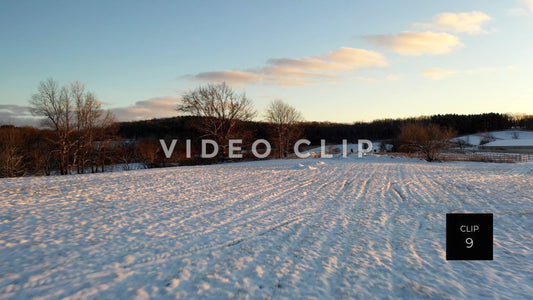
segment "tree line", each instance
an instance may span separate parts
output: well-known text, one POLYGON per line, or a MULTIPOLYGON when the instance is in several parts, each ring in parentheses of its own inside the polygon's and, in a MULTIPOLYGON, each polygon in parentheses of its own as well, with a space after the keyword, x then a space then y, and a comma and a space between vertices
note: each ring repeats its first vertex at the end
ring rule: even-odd
MULTIPOLYGON (((163 156, 159 139, 172 138, 188 138, 194 141, 193 148, 197 151, 199 139, 212 139, 222 147, 221 155, 209 162, 222 160, 227 158, 227 144, 230 139, 244 139, 244 147, 248 146, 257 135, 255 123, 252 119, 257 115, 250 99, 244 94, 239 94, 224 83, 202 86, 183 95, 183 100, 176 108, 176 113, 182 115, 170 124, 164 124, 161 128, 153 127, 154 122, 129 123, 117 123, 113 115, 108 111, 104 111, 92 92, 86 90, 84 85, 78 82, 62 86, 52 79, 47 79, 39 84, 37 92, 31 96, 30 105, 32 113, 43 118, 42 124, 43 128, 23 127, 4 125, 0 126, 0 177, 11 177, 29 175, 59 175, 104 172, 107 166, 119 164, 127 168, 133 164, 141 164, 145 167, 157 167, 180 164, 195 164, 208 162, 196 157, 192 159, 184 159, 180 149, 169 158, 163 156)), ((261 126, 262 135, 275 137, 278 158, 287 156, 291 143, 297 138, 296 131, 297 123, 302 121, 301 115, 295 108, 280 100, 276 100, 268 107, 264 118, 267 126, 261 126)))
MULTIPOLYGON (((312 145, 319 145, 322 138, 331 143, 340 144, 344 138, 354 142, 359 138, 375 140, 386 140, 399 146, 399 137, 403 125, 412 123, 427 126, 432 123, 445 128, 453 129, 457 135, 463 135, 513 128, 519 128, 525 130, 533 130, 533 115, 517 115, 493 113, 465 115, 452 114, 428 116, 412 118, 382 119, 369 122, 358 122, 351 124, 328 122, 310 122, 304 121, 298 123, 298 131, 302 132, 301 136, 311 141, 312 145)), ((138 121, 122 122, 118 124, 119 135, 127 139, 139 140, 146 138, 165 138, 194 139, 202 135, 194 125, 200 121, 196 116, 178 116, 176 117, 138 121)), ((251 131, 256 139, 264 139, 273 140, 272 131, 268 129, 272 126, 266 121, 248 121, 241 124, 251 131)))
POLYGON ((471 115, 447 114, 413 118, 387 119, 349 124, 326 122, 307 122, 296 108, 280 100, 273 100, 261 115, 254 109, 252 101, 243 93, 238 93, 224 83, 201 86, 182 95, 182 101, 176 108, 177 117, 118 123, 110 112, 103 110, 95 95, 78 82, 60 86, 54 79, 47 79, 39 84, 37 91, 31 96, 30 105, 33 113, 43 118, 42 128, 20 127, 9 125, 0 125, 0 177, 105 172, 107 166, 119 164, 127 169, 138 163, 147 168, 189 164, 201 164, 227 160, 227 147, 229 139, 242 139, 244 157, 252 159, 246 151, 254 140, 266 138, 273 146, 271 157, 283 158, 291 155, 293 144, 300 138, 306 138, 314 145, 319 145, 322 138, 333 144, 341 143, 344 138, 353 143, 360 138, 387 141, 395 146, 395 150, 412 151, 416 148, 413 142, 417 140, 416 135, 439 137, 441 141, 453 134, 467 134, 518 127, 524 129, 533 130, 533 116, 491 113, 471 115), (213 139, 223 149, 215 159, 204 160, 196 155, 191 158, 185 158, 185 142, 188 138, 191 142, 192 153, 200 153, 200 139, 213 139), (181 139, 170 159, 164 156, 159 140, 181 139), (422 132, 416 125, 426 128, 422 132))

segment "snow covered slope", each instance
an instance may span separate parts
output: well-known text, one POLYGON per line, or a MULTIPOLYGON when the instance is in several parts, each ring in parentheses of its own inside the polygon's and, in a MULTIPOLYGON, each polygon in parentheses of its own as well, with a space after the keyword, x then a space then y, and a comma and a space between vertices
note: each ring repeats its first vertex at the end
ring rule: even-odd
POLYGON ((510 140, 498 140, 488 143, 482 146, 489 147, 518 147, 533 147, 533 139, 512 139, 510 140))
POLYGON ((533 140, 533 131, 511 130, 507 130, 505 131, 495 131, 462 136, 454 138, 452 141, 456 141, 461 140, 467 144, 477 146, 479 146, 484 138, 489 140, 493 139, 497 141, 502 140, 501 143, 506 145, 516 143, 517 140, 533 140))
POLYGON ((533 164, 439 163, 428 163, 416 160, 369 157, 363 159, 283 160, 57 177, 0 179, 0 298, 28 298, 38 296, 46 298, 173 298, 177 297, 240 298, 405 298, 525 298, 533 294, 533 164), (494 261, 445 261, 445 214, 452 212, 479 212, 494 213, 494 261))

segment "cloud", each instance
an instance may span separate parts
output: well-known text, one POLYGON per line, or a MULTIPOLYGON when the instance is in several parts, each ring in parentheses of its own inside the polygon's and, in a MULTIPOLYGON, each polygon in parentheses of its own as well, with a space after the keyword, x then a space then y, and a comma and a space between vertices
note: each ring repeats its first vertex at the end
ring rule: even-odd
POLYGON ((533 0, 521 0, 523 1, 519 1, 524 5, 522 7, 518 7, 509 9, 507 11, 507 15, 516 16, 523 16, 528 15, 528 14, 533 12, 533 0))
POLYGON ((28 126, 39 126, 41 122, 42 118, 32 115, 29 106, 9 105, 0 105, 0 125, 5 125, 28 126))
POLYGON ((359 76, 357 77, 350 78, 350 80, 355 81, 360 81, 369 83, 373 83, 380 82, 380 80, 375 78, 359 76))
POLYGON ((227 70, 223 71, 218 71, 206 72, 200 73, 194 76, 195 79, 203 81, 225 81, 231 83, 242 83, 255 82, 261 80, 261 76, 252 72, 242 71, 236 71, 227 70))
POLYGON ((528 8, 530 12, 533 12, 533 0, 522 0, 521 2, 528 8))
POLYGON ((434 16, 430 22, 424 22, 416 23, 413 25, 420 28, 443 31, 451 31, 461 33, 478 34, 486 31, 481 26, 492 18, 483 12, 475 11, 474 12, 464 13, 442 13, 434 16))
POLYGON ((507 15, 512 16, 524 16, 528 14, 528 11, 524 8, 519 7, 521 8, 516 8, 508 9, 506 12, 507 15))
MULTIPOLYGON (((444 79, 450 77, 454 75, 463 74, 474 74, 494 72, 503 69, 495 68, 488 68, 468 69, 460 70, 454 69, 450 69, 435 68, 431 69, 423 70, 422 75, 430 79, 435 80, 439 80, 444 79)), ((504 69, 511 70, 512 67, 508 67, 504 69)))
POLYGON ((461 71, 456 70, 446 69, 436 68, 431 69, 423 70, 422 75, 429 78, 433 80, 438 80, 443 79, 452 75, 459 73, 461 71))
POLYGON ((171 97, 156 97, 145 100, 137 101, 133 106, 114 108, 110 109, 115 115, 118 121, 122 121, 139 120, 157 118, 171 117, 177 115, 175 109, 181 98, 171 97))
POLYGON ((458 46, 462 45, 460 41, 456 36, 446 33, 440 33, 428 31, 424 32, 416 32, 406 31, 400 33, 397 35, 375 35, 366 37, 366 39, 375 45, 389 49, 403 55, 417 55, 430 54, 435 55, 448 53, 458 46))
POLYGON ((331 82, 332 78, 336 78, 339 74, 347 72, 354 72, 361 68, 380 67, 385 67, 387 63, 383 55, 377 52, 361 49, 346 47, 342 47, 333 51, 323 54, 311 57, 301 58, 273 58, 268 60, 266 65, 255 70, 242 71, 236 70, 214 71, 200 73, 191 77, 196 80, 207 81, 224 81, 232 83, 248 83, 261 81, 274 82, 282 86, 305 85, 309 85, 328 80, 331 82))
POLYGON ((268 64, 275 67, 277 66, 285 68, 289 70, 310 70, 314 71, 323 70, 331 70, 338 69, 339 66, 335 66, 329 61, 312 57, 312 58, 295 59, 287 58, 275 58, 268 60, 268 64))
POLYGON ((376 66, 381 67, 386 66, 387 64, 383 56, 379 53, 367 50, 346 47, 342 47, 338 49, 325 54, 309 58, 298 59, 282 58, 275 58, 268 61, 269 65, 288 68, 305 72, 316 71, 327 71, 331 70, 336 71, 348 71, 363 67, 372 67, 376 66))
MULTIPOLYGON (((110 111, 115 114, 118 121, 125 121, 149 119, 156 118, 170 117, 178 115, 175 109, 181 98, 171 97, 157 97, 144 100, 138 101, 133 105, 125 107, 111 108, 110 111)), ((33 116, 30 111, 30 107, 26 106, 12 105, 0 105, 0 125, 5 125, 7 124, 19 126, 41 126, 42 117, 33 116)))
POLYGON ((400 80, 400 77, 396 75, 392 74, 390 74, 386 76, 386 80, 391 81, 396 81, 400 80))
POLYGON ((337 65, 345 67, 349 69, 354 69, 364 67, 381 67, 388 66, 382 54, 376 52, 363 49, 358 49, 346 47, 341 47, 341 48, 323 55, 322 58, 327 61, 328 60, 337 65))

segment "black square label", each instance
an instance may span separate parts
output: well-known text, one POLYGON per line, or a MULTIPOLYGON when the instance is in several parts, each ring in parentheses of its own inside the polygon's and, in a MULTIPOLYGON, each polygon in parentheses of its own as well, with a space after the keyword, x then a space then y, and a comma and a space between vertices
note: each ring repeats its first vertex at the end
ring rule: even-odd
POLYGON ((493 260, 493 214, 446 214, 446 260, 493 260))

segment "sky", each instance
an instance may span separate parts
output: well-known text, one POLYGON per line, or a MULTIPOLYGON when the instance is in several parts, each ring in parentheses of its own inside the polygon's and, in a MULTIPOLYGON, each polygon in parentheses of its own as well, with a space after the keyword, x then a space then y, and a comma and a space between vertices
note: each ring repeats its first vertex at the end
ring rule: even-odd
POLYGON ((491 112, 533 114, 533 0, 429 1, 230 1, 0 1, 0 124, 33 125, 37 119, 28 112, 29 100, 41 81, 52 78, 62 84, 78 81, 95 93, 103 108, 113 111, 120 121, 176 116, 175 108, 183 94, 207 83, 224 82, 251 98, 258 113, 257 120, 264 119, 264 112, 271 100, 280 99, 296 108, 310 121, 352 122, 448 113, 467 114, 491 112))

